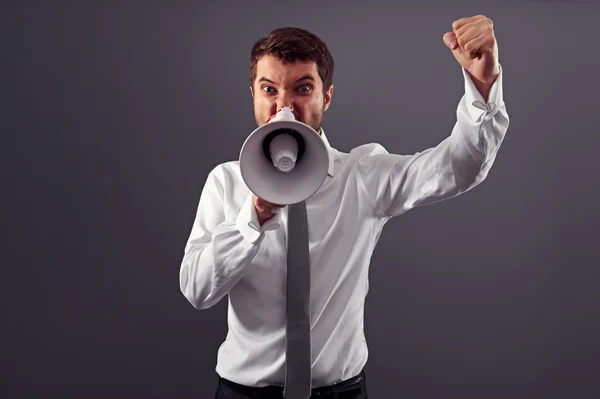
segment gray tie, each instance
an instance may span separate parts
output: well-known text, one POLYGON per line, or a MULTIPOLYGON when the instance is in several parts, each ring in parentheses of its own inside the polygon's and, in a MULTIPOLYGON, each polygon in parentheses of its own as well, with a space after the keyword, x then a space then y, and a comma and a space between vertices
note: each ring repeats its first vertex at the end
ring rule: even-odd
POLYGON ((306 205, 304 201, 289 206, 288 233, 287 278, 287 300, 286 357, 284 399, 308 399, 311 395, 311 349, 310 326, 310 267, 306 205))

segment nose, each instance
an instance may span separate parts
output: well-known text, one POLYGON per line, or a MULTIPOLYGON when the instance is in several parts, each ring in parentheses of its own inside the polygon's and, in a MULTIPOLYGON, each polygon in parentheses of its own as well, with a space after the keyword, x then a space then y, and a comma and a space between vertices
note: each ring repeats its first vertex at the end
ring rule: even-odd
POLYGON ((294 110, 294 106, 292 96, 286 92, 282 91, 280 96, 278 96, 276 103, 276 113, 284 107, 289 107, 293 112, 294 110))

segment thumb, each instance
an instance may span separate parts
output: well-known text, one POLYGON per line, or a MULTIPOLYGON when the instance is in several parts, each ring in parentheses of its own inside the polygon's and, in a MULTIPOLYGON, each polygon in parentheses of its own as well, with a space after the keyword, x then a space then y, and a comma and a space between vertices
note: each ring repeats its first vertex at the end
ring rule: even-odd
POLYGON ((443 40, 447 47, 451 49, 454 53, 461 54, 462 54, 462 51, 458 45, 457 39, 455 34, 452 32, 448 32, 443 35, 443 40))

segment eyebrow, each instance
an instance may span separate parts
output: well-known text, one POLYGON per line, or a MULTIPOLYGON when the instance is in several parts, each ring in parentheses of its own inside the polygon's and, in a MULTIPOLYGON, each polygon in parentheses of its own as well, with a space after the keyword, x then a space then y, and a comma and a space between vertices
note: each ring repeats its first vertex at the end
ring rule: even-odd
MULTIPOLYGON (((310 80, 314 82, 315 80, 313 76, 308 74, 309 75, 304 75, 304 76, 298 79, 297 79, 295 83, 297 83, 303 80, 310 80)), ((261 77, 258 81, 259 82, 265 81, 271 83, 271 84, 275 84, 276 83, 270 80, 265 77, 261 77)))

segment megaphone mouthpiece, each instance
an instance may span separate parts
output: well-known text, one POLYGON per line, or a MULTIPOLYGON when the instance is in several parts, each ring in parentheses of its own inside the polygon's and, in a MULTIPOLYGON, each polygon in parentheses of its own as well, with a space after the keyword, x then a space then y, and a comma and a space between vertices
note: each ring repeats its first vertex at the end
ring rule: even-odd
POLYGON ((269 163, 277 167, 277 163, 274 158, 274 154, 278 151, 284 149, 288 149, 289 151, 287 155, 295 164, 299 161, 303 159, 305 148, 305 140, 302 134, 297 131, 290 128, 278 128, 265 135, 262 144, 263 152, 269 163), (279 136, 287 136, 276 140, 279 136), (273 145, 274 140, 276 143, 273 145))
POLYGON ((270 153, 273 164, 280 172, 288 173, 294 169, 297 160, 298 152, 298 143, 296 139, 289 134, 285 133, 281 133, 273 138, 270 143, 270 153))

